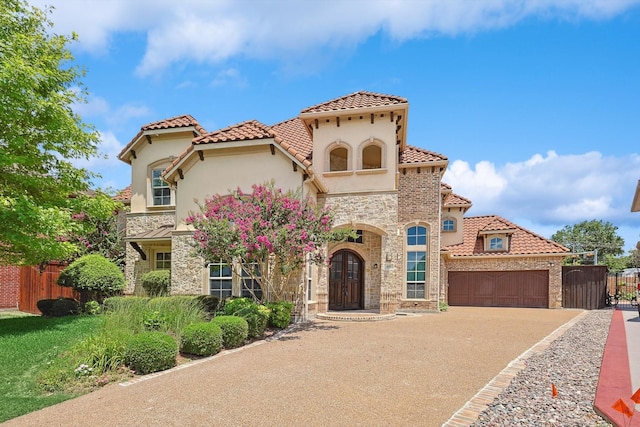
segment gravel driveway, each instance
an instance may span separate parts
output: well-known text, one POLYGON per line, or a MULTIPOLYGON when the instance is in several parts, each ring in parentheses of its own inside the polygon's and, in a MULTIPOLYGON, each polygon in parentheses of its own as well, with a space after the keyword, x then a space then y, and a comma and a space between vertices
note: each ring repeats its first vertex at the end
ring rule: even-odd
POLYGON ((90 394, 8 421, 7 426, 71 425, 76 426, 149 426, 153 425, 210 426, 247 426, 252 425, 303 426, 440 426, 511 361, 563 324, 579 314, 581 310, 564 310, 452 307, 445 313, 400 317, 391 321, 368 323, 351 323, 316 321, 275 340, 196 362, 125 386, 114 384, 90 394))

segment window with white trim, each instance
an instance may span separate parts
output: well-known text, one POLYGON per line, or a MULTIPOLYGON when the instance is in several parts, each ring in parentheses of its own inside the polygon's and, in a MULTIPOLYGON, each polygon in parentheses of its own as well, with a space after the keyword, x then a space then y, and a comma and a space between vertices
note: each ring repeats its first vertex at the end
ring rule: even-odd
POLYGON ((414 226, 407 229, 406 252, 406 299, 424 299, 426 295, 427 250, 427 229, 423 226, 414 226))
POLYGON ((309 253, 307 256, 307 267, 306 271, 307 289, 307 299, 308 301, 312 300, 312 294, 313 272, 313 262, 311 261, 311 257, 309 253))
POLYGON ((242 266, 241 271, 241 278, 242 282, 241 297, 253 298, 262 299, 262 290, 258 281, 260 277, 260 272, 257 264, 251 264, 242 266))
POLYGON ((155 269, 158 270, 170 270, 171 266, 171 252, 156 252, 155 263, 155 269))
POLYGON ((489 250, 494 250, 498 251, 500 250, 504 250, 504 239, 501 237, 493 237, 490 239, 489 246, 489 250))
POLYGON ((171 190, 167 182, 164 181, 161 176, 164 169, 153 169, 151 179, 151 187, 153 203, 153 206, 164 206, 171 205, 171 190))
POLYGON ((233 284, 233 274, 230 266, 222 261, 209 263, 209 273, 210 295, 216 296, 222 300, 232 296, 233 284))

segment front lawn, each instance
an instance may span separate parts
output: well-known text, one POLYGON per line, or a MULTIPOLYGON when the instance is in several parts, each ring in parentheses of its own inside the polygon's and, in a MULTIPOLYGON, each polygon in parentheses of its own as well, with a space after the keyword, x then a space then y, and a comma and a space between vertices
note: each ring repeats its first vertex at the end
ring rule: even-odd
POLYGON ((101 322, 100 316, 74 316, 58 318, 33 317, 7 318, 0 319, 0 391, 0 422, 70 399, 75 395, 67 393, 44 394, 36 382, 39 373, 60 355, 77 343, 95 334, 99 329, 101 322))

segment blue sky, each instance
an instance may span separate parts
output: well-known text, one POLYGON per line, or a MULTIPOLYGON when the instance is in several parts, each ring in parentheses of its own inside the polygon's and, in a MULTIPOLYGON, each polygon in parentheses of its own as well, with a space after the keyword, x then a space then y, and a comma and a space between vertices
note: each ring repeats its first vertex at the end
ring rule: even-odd
POLYGON ((144 124, 180 114, 192 114, 208 131, 253 118, 269 125, 296 116, 303 108, 359 90, 404 96, 409 100, 408 143, 446 155, 450 162, 445 178, 455 192, 474 201, 468 215, 498 214, 547 238, 566 225, 593 219, 609 221, 616 225, 628 251, 640 238, 640 215, 629 212, 640 169, 640 0, 443 0, 405 1, 353 0, 310 2, 291 0, 238 1, 108 0, 29 0, 36 6, 53 5, 54 32, 63 33, 78 32, 79 41, 71 46, 77 62, 87 68, 88 104, 75 106, 86 122, 94 124, 102 136, 101 151, 109 157, 77 163, 103 175, 94 184, 119 190, 130 183, 130 168, 115 157, 144 124))

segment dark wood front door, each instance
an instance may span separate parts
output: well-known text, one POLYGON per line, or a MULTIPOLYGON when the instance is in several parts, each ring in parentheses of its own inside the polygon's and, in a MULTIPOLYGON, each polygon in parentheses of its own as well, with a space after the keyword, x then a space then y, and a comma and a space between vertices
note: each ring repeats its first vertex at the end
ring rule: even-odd
POLYGON ((363 274, 363 260, 354 252, 347 250, 342 250, 335 253, 331 260, 329 280, 329 310, 346 310, 361 309, 364 307, 363 302, 364 287, 363 274))

